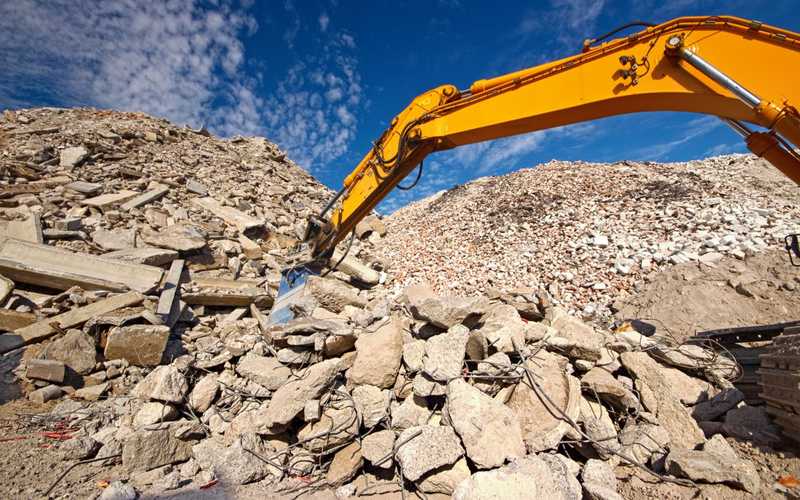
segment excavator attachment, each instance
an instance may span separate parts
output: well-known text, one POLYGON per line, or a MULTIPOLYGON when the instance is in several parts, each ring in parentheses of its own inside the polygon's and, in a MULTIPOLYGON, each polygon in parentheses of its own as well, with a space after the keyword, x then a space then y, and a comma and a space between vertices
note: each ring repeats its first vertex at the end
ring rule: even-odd
POLYGON ((278 293, 268 318, 268 323, 275 325, 284 324, 295 318, 295 309, 298 305, 305 295, 305 288, 308 277, 317 275, 320 273, 310 267, 303 265, 282 270, 278 293))
POLYGON ((785 237, 785 246, 787 251, 789 255, 790 261, 793 266, 800 267, 800 234, 792 234, 785 237))

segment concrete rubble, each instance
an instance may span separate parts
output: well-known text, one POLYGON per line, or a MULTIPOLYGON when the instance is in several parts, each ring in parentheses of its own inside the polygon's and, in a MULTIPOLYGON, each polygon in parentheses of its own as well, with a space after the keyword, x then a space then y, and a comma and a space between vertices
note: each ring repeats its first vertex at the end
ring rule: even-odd
MULTIPOLYGON (((7 356, 24 353, 18 366, 4 376, 22 385, 32 402, 73 406, 63 419, 77 429, 73 438, 91 438, 101 444, 84 453, 120 463, 124 481, 111 483, 101 497, 159 494, 171 489, 191 491, 216 481, 234 487, 254 483, 300 495, 327 488, 341 495, 410 489, 467 499, 490 498, 619 498, 617 479, 644 469, 757 493, 758 478, 739 472, 753 466, 716 434, 708 441, 697 421, 744 433, 751 420, 726 381, 665 355, 672 347, 656 336, 630 343, 618 334, 570 314, 570 306, 595 295, 582 293, 571 302, 533 287, 463 296, 460 288, 444 295, 425 285, 399 286, 399 277, 377 257, 384 238, 396 227, 372 215, 360 223, 346 263, 325 277, 311 278, 297 317, 283 326, 266 322, 283 268, 304 229, 304 220, 325 204, 332 193, 290 161, 272 144, 261 138, 218 139, 136 113, 98 114, 91 110, 30 110, 25 113, 42 127, 59 125, 61 131, 42 135, 13 135, 8 146, 19 161, 46 158, 36 165, 43 179, 64 177, 68 182, 2 196, 1 217, 38 214, 45 230, 65 227, 64 221, 78 219, 81 235, 36 243, 5 237, 0 241, 0 269, 5 285, 3 309, 33 316, 32 323, 2 332, 0 346, 7 356), (75 136, 83 137, 84 152, 75 151, 75 136)), ((601 252, 621 243, 616 233, 594 234, 587 228, 573 243, 601 252)), ((26 180, 5 176, 0 190, 29 184, 26 180)), ((784 222, 776 215, 760 216, 777 227, 784 222)), ((595 279, 575 276, 563 284, 595 279)))

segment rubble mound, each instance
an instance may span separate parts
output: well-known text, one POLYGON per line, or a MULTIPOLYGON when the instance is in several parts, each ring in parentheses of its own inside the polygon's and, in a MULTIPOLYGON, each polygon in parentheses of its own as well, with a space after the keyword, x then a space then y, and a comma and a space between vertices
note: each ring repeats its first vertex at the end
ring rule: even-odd
POLYGON ((800 189, 766 162, 751 155, 729 155, 682 163, 658 164, 626 161, 612 164, 555 161, 502 176, 481 178, 397 210, 385 222, 392 236, 377 247, 377 255, 390 265, 400 287, 424 280, 441 293, 485 293, 508 287, 546 288, 556 302, 587 317, 608 317, 610 303, 629 293, 642 276, 681 263, 695 261, 712 262, 726 255, 741 259, 769 248, 782 247, 784 235, 800 230, 800 189))
MULTIPOLYGON (((339 265, 323 276, 310 277, 295 299, 293 320, 276 326, 267 321, 281 271, 304 228, 304 218, 319 209, 331 193, 290 161, 270 142, 256 138, 221 139, 136 113, 39 109, 3 113, 0 197, 0 374, 4 380, 0 414, 0 497, 77 497, 126 498, 183 495, 190 497, 297 498, 318 493, 339 498, 379 495, 405 496, 406 491, 459 498, 616 498, 633 482, 680 484, 704 497, 709 490, 765 497, 776 480, 728 444, 731 437, 775 444, 780 432, 762 408, 750 407, 729 381, 739 373, 733 361, 697 346, 680 346, 659 334, 647 338, 629 328, 614 332, 586 323, 555 303, 546 291, 530 288, 469 297, 439 293, 421 284, 400 289, 374 256, 387 228, 373 215, 360 223, 348 254, 331 256, 339 265)), ((522 201, 512 217, 548 216, 550 205, 568 203, 554 194, 541 203, 522 201)), ((782 224, 776 208, 760 214, 768 228, 782 224)), ((687 195, 682 189, 668 190, 672 198, 687 195)))

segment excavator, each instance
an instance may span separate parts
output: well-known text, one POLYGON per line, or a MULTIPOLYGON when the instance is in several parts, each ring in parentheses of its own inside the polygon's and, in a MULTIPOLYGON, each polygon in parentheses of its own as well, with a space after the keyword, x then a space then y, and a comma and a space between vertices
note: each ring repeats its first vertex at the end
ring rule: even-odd
MULTIPOLYGON (((717 116, 742 137, 750 151, 770 162, 785 175, 800 185, 800 123, 800 88, 795 71, 800 67, 800 34, 758 22, 729 16, 681 17, 658 25, 635 21, 594 39, 585 40, 580 54, 489 79, 477 80, 464 91, 451 84, 442 85, 417 96, 390 124, 351 173, 344 179, 343 186, 317 216, 310 216, 304 240, 299 246, 292 266, 284 271, 269 322, 281 324, 293 318, 292 305, 301 292, 308 276, 336 268, 348 251, 332 265, 334 248, 415 168, 419 168, 412 186, 418 182, 423 172, 423 161, 429 154, 465 145, 622 114, 653 111, 672 111, 702 113, 717 116), (613 37, 632 28, 644 28, 625 36, 613 37)), ((786 236, 786 248, 791 258, 800 260, 799 235, 786 236)))

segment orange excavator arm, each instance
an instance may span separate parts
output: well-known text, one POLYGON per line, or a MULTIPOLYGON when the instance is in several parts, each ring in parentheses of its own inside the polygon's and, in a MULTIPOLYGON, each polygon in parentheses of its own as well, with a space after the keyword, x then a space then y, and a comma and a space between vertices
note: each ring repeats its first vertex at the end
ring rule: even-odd
POLYGON ((627 36, 598 44, 588 40, 581 54, 491 79, 475 81, 466 92, 446 84, 419 95, 391 124, 344 182, 344 186, 320 215, 310 221, 307 240, 315 257, 325 257, 389 192, 431 153, 463 145, 615 115, 649 111, 681 111, 712 114, 725 120, 742 135, 752 152, 765 158, 800 185, 800 161, 792 146, 800 146, 800 115, 795 107, 800 100, 800 88, 796 77, 800 64, 800 34, 734 17, 680 17, 627 36), (747 123, 765 128, 765 132, 752 132, 747 123))

